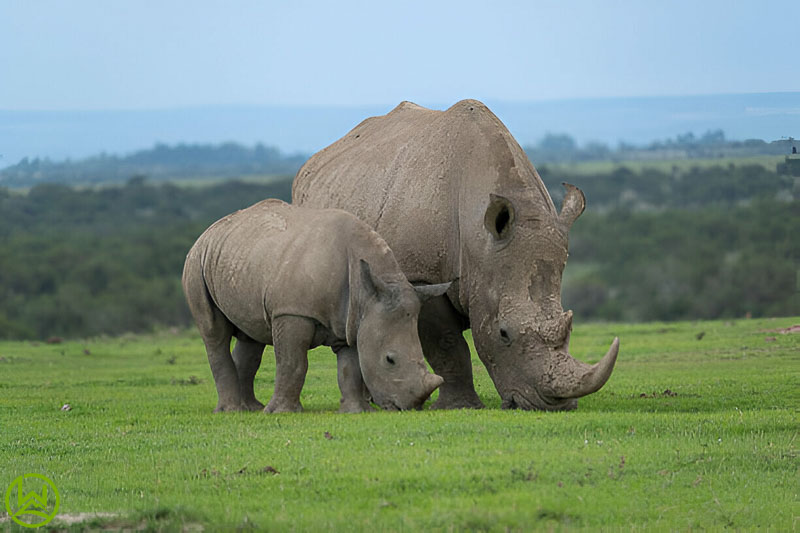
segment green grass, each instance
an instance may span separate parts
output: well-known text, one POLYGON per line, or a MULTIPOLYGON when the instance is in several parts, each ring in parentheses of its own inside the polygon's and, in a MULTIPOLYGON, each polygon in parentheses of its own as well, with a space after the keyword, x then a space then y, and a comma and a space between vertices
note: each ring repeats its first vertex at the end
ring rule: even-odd
MULTIPOLYGON (((800 318, 722 322, 577 325, 572 341, 573 355, 587 361, 596 361, 616 334, 623 344, 615 372, 603 390, 580 401, 579 410, 567 413, 504 411, 483 366, 475 359, 476 387, 488 408, 482 411, 339 414, 334 355, 327 349, 313 350, 303 398, 306 413, 279 415, 244 413, 212 415, 216 394, 200 339, 194 331, 49 344, 0 342, 0 490, 22 473, 41 473, 53 479, 61 494, 60 513, 103 512, 118 516, 90 521, 93 526, 171 530, 184 528, 280 530, 411 531, 572 529, 679 530, 715 528, 795 530, 800 526, 798 442, 800 399, 800 333, 764 332, 800 323, 800 318)), ((257 394, 266 401, 272 389, 274 361, 269 350, 257 379, 257 394)))

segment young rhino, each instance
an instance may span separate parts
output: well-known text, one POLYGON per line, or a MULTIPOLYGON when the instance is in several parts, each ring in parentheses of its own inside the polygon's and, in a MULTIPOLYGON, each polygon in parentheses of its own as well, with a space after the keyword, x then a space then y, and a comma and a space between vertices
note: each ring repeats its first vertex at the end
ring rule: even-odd
POLYGON ((275 390, 265 412, 301 412, 300 394, 308 367, 307 350, 322 344, 332 347, 337 357, 341 412, 371 411, 364 384, 376 404, 388 410, 418 408, 444 380, 426 369, 417 329, 418 316, 422 300, 443 294, 450 284, 413 287, 404 276, 394 256, 382 238, 354 216, 341 210, 294 207, 278 200, 266 200, 217 221, 202 234, 187 255, 182 280, 189 307, 204 341, 218 394, 216 412, 265 408, 254 396, 254 381, 266 343, 274 346, 276 362, 275 390), (232 336, 238 338, 231 356, 230 347, 232 336))

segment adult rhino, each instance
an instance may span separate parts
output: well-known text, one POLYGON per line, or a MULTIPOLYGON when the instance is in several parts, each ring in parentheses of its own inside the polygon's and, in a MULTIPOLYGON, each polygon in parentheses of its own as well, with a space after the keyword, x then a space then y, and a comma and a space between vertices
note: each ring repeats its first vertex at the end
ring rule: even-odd
POLYGON ((577 408, 577 398, 599 390, 609 378, 617 357, 620 342, 616 337, 604 358, 592 367, 573 358, 568 351, 573 312, 564 312, 560 301, 561 280, 568 253, 568 229, 585 208, 584 194, 568 183, 562 208, 558 213, 538 173, 502 122, 481 101, 462 100, 445 111, 431 110, 406 101, 384 116, 367 118, 344 137, 311 157, 296 175, 293 185, 293 203, 306 206, 339 208, 350 211, 378 232, 391 247, 408 279, 415 284, 434 284, 455 281, 446 295, 426 302, 419 317, 419 332, 425 357, 444 381, 434 408, 483 407, 474 389, 469 350, 461 332, 471 326, 476 349, 502 399, 503 408, 566 410, 577 408))

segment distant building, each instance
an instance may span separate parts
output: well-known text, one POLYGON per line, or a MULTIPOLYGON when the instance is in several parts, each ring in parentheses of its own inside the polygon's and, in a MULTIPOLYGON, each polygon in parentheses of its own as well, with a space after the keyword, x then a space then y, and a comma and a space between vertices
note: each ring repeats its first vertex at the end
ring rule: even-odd
POLYGON ((789 138, 792 150, 790 155, 785 155, 785 162, 777 165, 777 172, 780 174, 786 174, 800 177, 800 154, 797 153, 797 146, 800 142, 792 138, 789 138))

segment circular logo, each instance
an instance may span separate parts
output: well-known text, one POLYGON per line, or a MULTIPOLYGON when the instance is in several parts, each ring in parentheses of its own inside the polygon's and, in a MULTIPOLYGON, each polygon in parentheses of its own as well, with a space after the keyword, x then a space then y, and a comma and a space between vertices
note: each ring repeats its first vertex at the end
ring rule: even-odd
POLYGON ((5 494, 5 507, 11 519, 21 526, 28 528, 37 528, 50 522, 56 515, 59 507, 60 497, 57 489, 51 480, 40 474, 26 474, 18 476, 8 487, 5 494), (11 497, 16 491, 16 498, 11 497))

